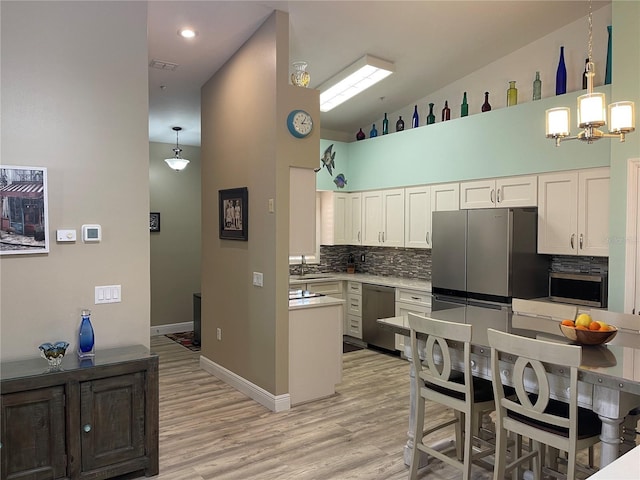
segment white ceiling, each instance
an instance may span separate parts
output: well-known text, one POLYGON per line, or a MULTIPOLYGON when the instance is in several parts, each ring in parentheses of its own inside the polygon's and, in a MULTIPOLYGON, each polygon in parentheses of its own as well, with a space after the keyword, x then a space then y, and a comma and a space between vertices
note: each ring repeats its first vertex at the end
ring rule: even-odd
MULTIPOLYGON (((200 87, 212 76, 276 9, 290 13, 290 61, 303 60, 308 62, 312 89, 367 53, 395 63, 395 73, 365 92, 321 116, 321 128, 351 133, 381 117, 381 111, 393 112, 565 25, 587 15, 589 5, 583 0, 421 1, 169 1, 150 0, 148 7, 149 60, 160 60, 180 65, 174 72, 149 68, 149 139, 153 142, 176 143, 172 126, 183 127, 179 144, 200 146, 200 87), (199 32, 195 39, 187 40, 177 35, 178 30, 187 25, 199 32)), ((608 0, 593 2, 593 11, 609 4, 608 0)))

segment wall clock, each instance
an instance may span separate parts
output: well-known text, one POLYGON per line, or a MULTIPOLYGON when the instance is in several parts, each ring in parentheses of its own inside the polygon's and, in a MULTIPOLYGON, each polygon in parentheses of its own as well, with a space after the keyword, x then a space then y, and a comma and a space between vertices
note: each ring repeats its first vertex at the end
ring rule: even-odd
POLYGON ((313 126, 313 120, 310 114, 303 110, 298 109, 290 112, 287 118, 287 126, 290 133, 297 138, 305 138, 312 132, 313 126))

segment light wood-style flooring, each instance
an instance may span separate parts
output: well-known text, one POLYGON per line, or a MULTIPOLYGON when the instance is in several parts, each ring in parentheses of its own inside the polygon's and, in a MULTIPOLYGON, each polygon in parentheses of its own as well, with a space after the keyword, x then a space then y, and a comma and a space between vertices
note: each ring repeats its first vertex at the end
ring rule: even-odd
MULTIPOLYGON (((199 355, 161 335, 151 339, 151 349, 160 356, 160 474, 156 478, 162 480, 207 480, 212 479, 235 480, 319 480, 340 479, 385 480, 406 479, 409 472, 403 461, 403 449, 407 439, 409 398, 408 362, 397 357, 365 349, 343 354, 343 381, 337 388, 337 394, 329 398, 294 407, 286 412, 274 413, 199 368, 199 355)), ((457 470, 437 462, 421 470, 421 477, 435 480, 460 478, 457 470)), ((428 406, 427 416, 447 416, 451 413, 432 404, 428 406)), ((488 479, 491 473, 474 465, 474 479, 488 479)))

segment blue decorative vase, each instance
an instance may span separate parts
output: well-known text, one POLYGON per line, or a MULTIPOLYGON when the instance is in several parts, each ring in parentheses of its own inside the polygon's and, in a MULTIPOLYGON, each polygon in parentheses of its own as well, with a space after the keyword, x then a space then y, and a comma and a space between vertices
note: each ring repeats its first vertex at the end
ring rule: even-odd
POLYGON ((92 357, 96 354, 94 350, 95 344, 94 331, 90 319, 91 311, 87 309, 83 309, 81 315, 82 317, 79 330, 78 343, 78 354, 79 358, 92 357))
POLYGON ((557 68, 556 77, 556 95, 566 94, 567 82, 567 73, 564 56, 564 46, 560 46, 560 56, 559 63, 557 68))
POLYGON ((375 124, 373 124, 372 129, 370 131, 370 138, 373 138, 378 136, 378 131, 375 126, 375 124))
POLYGON ((414 106, 414 111, 412 119, 412 128, 417 128, 419 125, 419 116, 418 112, 417 105, 414 106))
POLYGON ((605 78, 604 85, 611 84, 612 76, 612 25, 607 26, 608 36, 607 52, 605 78))

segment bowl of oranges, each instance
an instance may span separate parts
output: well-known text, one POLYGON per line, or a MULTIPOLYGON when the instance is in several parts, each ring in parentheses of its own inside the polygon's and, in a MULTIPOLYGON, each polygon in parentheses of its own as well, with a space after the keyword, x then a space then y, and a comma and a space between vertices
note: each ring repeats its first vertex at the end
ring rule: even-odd
POLYGON ((577 316, 575 320, 563 320, 560 325, 560 329, 565 337, 581 345, 600 345, 608 342, 616 336, 617 332, 617 328, 602 321, 595 321, 589 314, 583 313, 577 316))

